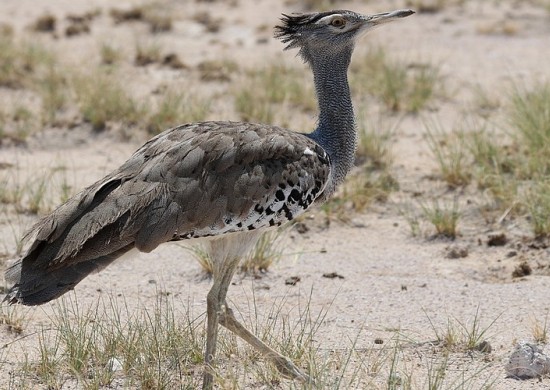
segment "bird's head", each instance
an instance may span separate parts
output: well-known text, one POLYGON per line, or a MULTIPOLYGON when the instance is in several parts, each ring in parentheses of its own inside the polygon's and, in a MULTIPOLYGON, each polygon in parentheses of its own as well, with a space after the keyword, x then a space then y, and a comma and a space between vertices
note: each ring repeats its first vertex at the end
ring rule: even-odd
POLYGON ((346 10, 336 10, 327 12, 300 14, 283 15, 281 24, 275 27, 275 36, 288 45, 284 49, 299 48, 303 59, 310 63, 312 54, 326 55, 332 53, 336 54, 345 49, 352 49, 356 38, 375 27, 413 14, 413 10, 400 10, 370 15, 364 15, 346 10))

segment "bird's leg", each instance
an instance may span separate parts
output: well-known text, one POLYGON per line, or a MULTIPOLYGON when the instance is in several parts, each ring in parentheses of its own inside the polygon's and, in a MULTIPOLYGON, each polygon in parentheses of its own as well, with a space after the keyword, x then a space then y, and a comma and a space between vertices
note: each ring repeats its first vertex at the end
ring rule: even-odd
POLYGON ((301 370, 288 358, 274 350, 262 341, 239 322, 238 322, 233 313, 226 303, 223 310, 219 313, 219 320, 220 324, 231 331, 249 344, 261 353, 267 358, 273 362, 279 372, 286 378, 299 380, 305 383, 313 383, 309 376, 301 372, 301 370))
POLYGON ((213 386, 213 374, 212 370, 213 362, 215 356, 218 332, 218 325, 220 316, 224 311, 222 308, 226 298, 228 288, 238 264, 238 259, 223 264, 219 272, 214 272, 214 280, 213 285, 207 296, 207 337, 205 354, 204 358, 205 362, 205 369, 203 377, 203 390, 210 390, 213 386))
POLYGON ((214 284, 209 292, 207 296, 207 339, 204 359, 205 363, 205 369, 203 377, 203 390, 210 390, 213 386, 212 362, 215 356, 218 330, 218 323, 219 319, 218 314, 220 306, 218 296, 220 286, 215 281, 214 284))

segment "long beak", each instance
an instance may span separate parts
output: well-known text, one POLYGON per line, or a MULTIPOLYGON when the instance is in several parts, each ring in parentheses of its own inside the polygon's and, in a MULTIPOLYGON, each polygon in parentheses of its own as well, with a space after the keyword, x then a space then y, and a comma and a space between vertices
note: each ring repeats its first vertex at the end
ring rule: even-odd
POLYGON ((364 19, 370 27, 375 26, 390 22, 395 20, 409 16, 415 13, 414 11, 409 9, 410 10, 399 10, 371 15, 364 15, 364 19))

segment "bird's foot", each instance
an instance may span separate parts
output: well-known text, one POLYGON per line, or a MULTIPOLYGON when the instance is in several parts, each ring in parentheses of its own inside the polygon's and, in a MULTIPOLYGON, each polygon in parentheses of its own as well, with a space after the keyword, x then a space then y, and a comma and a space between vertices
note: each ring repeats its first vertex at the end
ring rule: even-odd
POLYGON ((220 324, 233 332, 259 351, 276 366, 279 373, 284 377, 288 379, 297 380, 305 384, 309 384, 315 386, 313 381, 309 376, 305 374, 288 358, 274 350, 267 345, 237 321, 232 310, 225 303, 222 307, 219 313, 219 320, 220 324))
POLYGON ((303 383, 307 383, 312 384, 313 382, 311 378, 306 374, 301 371, 290 359, 282 355, 273 355, 268 357, 274 364, 281 375, 288 379, 297 380, 303 383))

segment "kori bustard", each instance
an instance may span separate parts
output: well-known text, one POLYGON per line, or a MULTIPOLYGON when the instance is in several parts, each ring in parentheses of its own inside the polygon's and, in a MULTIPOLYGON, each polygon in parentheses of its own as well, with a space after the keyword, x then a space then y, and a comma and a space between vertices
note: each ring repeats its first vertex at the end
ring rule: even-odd
POLYGON ((38 305, 56 298, 73 288, 91 272, 100 270, 133 247, 148 253, 164 242, 209 237, 208 250, 214 262, 213 285, 207 296, 207 335, 203 389, 212 389, 218 323, 237 334, 272 361, 283 376, 307 382, 311 379, 284 356, 269 347, 238 322, 225 301, 228 287, 241 258, 255 241, 262 230, 279 226, 301 214, 313 204, 327 200, 353 166, 357 135, 347 73, 356 38, 375 26, 411 15, 414 11, 404 10, 365 16, 351 11, 338 11, 283 16, 280 25, 275 27, 275 36, 287 44, 286 49, 297 48, 301 57, 312 69, 320 113, 317 128, 309 134, 301 134, 275 126, 234 122, 208 122, 188 124, 170 129, 153 138, 136 151, 122 166, 78 194, 39 221, 28 234, 28 250, 6 270, 6 279, 13 284, 5 299, 13 304, 38 305))

